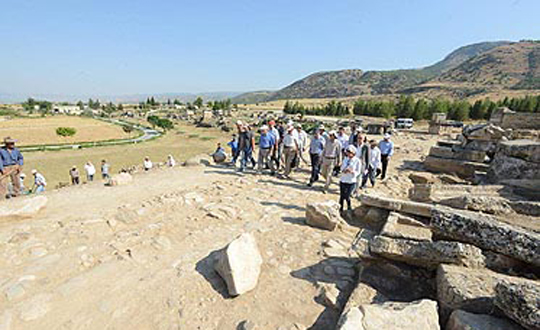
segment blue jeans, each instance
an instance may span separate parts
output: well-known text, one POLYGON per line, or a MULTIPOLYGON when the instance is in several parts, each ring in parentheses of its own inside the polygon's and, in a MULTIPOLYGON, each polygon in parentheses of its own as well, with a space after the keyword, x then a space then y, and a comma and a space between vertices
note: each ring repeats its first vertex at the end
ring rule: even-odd
POLYGON ((251 148, 247 148, 243 150, 242 149, 241 154, 242 154, 240 170, 243 171, 246 167, 248 162, 251 161, 252 157, 252 150, 251 148))
POLYGON ((36 195, 37 194, 41 193, 45 191, 45 187, 40 185, 41 186, 37 186, 35 190, 36 195))

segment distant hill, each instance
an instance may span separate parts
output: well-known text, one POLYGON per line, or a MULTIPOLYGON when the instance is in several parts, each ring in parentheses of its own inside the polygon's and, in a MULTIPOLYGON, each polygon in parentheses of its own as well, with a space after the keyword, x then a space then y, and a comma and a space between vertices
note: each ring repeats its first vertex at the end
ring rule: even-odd
MULTIPOLYGON (((483 42, 460 47, 448 55, 442 60, 432 65, 416 69, 395 70, 387 71, 363 71, 359 69, 353 69, 315 73, 297 81, 282 89, 268 95, 258 94, 257 102, 270 101, 280 99, 320 98, 333 98, 366 95, 376 95, 400 93, 411 93, 424 91, 427 87, 422 84, 432 82, 444 74, 469 63, 483 54, 502 47, 512 47, 517 44, 507 41, 498 41, 496 42, 483 42)), ((527 86, 535 86, 535 70, 527 81, 527 86)))
POLYGON ((249 92, 238 95, 231 98, 232 103, 237 104, 253 104, 261 102, 265 102, 274 92, 275 91, 255 91, 253 92, 249 92))

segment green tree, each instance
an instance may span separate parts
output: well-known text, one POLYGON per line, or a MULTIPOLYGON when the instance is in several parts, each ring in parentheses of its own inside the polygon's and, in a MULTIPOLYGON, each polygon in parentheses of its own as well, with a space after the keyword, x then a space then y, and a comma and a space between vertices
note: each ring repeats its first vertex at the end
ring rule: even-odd
POLYGON ((202 97, 199 96, 193 103, 196 107, 201 108, 202 108, 204 102, 202 98, 202 97))
POLYGON ((429 117, 429 106, 426 100, 422 99, 420 99, 416 102, 414 110, 412 114, 412 118, 415 120, 419 120, 426 119, 429 117))
POLYGON ((70 137, 75 135, 77 131, 75 128, 71 127, 58 127, 56 130, 56 134, 62 137, 70 137))
POLYGON ((77 103, 77 105, 81 111, 82 110, 84 109, 84 104, 80 99, 77 103))

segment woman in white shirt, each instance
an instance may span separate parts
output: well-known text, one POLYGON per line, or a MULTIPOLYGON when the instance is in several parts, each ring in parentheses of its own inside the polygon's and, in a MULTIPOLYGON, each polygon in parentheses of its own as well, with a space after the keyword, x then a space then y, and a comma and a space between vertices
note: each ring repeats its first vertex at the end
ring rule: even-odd
POLYGON ((361 190, 365 188, 368 178, 373 186, 375 186, 375 181, 376 177, 381 170, 381 153, 375 140, 371 140, 370 143, 371 148, 370 151, 370 161, 367 168, 363 174, 361 190))
POLYGON ((168 155, 167 160, 167 166, 170 167, 174 167, 176 166, 176 162, 172 155, 168 155))
POLYGON ((87 180, 88 182, 92 182, 95 174, 96 172, 96 170, 93 164, 89 161, 85 164, 84 169, 85 171, 87 176, 87 180))
POLYGON ((351 195, 355 188, 357 178, 360 173, 361 169, 361 163, 359 158, 355 157, 356 153, 356 148, 350 144, 345 151, 345 157, 342 164, 341 169, 342 174, 340 180, 340 212, 343 212, 344 206, 344 202, 347 202, 348 211, 352 210, 351 203, 351 195))
POLYGON ((144 158, 143 166, 145 171, 150 171, 148 170, 152 169, 153 165, 152 161, 150 160, 148 156, 144 158))

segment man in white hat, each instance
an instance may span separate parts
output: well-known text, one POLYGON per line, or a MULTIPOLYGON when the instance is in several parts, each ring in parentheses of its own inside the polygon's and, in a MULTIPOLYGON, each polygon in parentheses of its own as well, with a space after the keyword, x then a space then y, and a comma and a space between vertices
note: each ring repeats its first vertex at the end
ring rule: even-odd
POLYGON ((340 180, 340 198, 339 202, 340 206, 340 212, 344 212, 344 203, 347 202, 347 206, 349 213, 352 209, 351 204, 351 196, 355 188, 357 181, 358 176, 360 175, 361 169, 361 163, 359 158, 355 157, 357 149, 353 145, 349 145, 344 152, 344 159, 342 164, 341 169, 342 174, 340 180))
POLYGON ((21 191, 20 182, 20 174, 22 171, 22 167, 24 163, 24 159, 19 149, 15 147, 16 140, 9 137, 4 138, 4 147, 0 148, 0 198, 13 197, 19 196, 21 191), (7 196, 8 188, 8 183, 10 180, 13 188, 12 196, 7 196))
POLYGON ((391 136, 389 133, 385 133, 384 138, 379 143, 379 147, 381 154, 381 163, 382 165, 381 180, 384 180, 386 177, 388 165, 390 159, 394 152, 394 145, 393 141, 390 140, 391 136))
POLYGON ((283 139, 283 148, 285 167, 283 175, 285 178, 289 178, 290 172, 291 174, 294 159, 299 151, 300 145, 297 132, 295 135, 294 126, 288 124, 286 132, 283 139))
POLYGON ((326 139, 325 144, 322 155, 322 159, 321 174, 325 179, 325 185, 322 193, 326 193, 332 181, 332 174, 334 167, 339 166, 341 158, 341 145, 337 139, 337 131, 332 131, 328 134, 328 138, 326 139))

